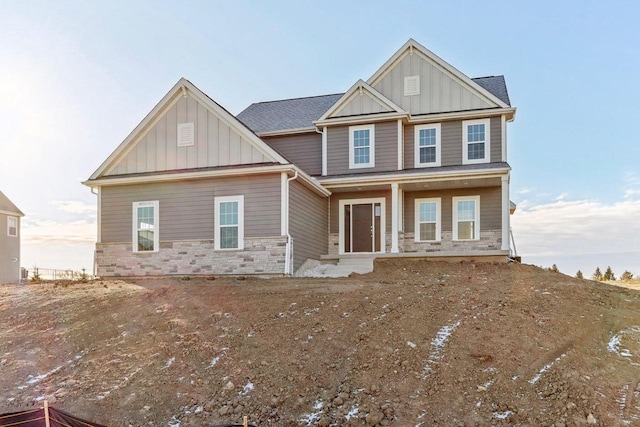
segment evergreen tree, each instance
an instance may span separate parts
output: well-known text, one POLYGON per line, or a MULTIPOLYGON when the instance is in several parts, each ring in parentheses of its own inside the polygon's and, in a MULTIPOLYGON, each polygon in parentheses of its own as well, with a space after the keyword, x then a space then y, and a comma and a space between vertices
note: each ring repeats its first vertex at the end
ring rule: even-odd
POLYGON ((576 278, 580 279, 584 279, 583 274, 581 271, 582 270, 578 270, 575 276, 576 278))
POLYGON ((615 281, 616 279, 614 274, 610 266, 608 266, 604 274, 603 279, 603 280, 608 281, 615 281))
POLYGON ((593 280, 601 281, 603 278, 601 271, 599 268, 598 266, 592 276, 593 280))
POLYGON ((620 279, 623 280, 631 280, 633 279, 633 275, 630 271, 626 270, 625 270, 621 276, 620 279))

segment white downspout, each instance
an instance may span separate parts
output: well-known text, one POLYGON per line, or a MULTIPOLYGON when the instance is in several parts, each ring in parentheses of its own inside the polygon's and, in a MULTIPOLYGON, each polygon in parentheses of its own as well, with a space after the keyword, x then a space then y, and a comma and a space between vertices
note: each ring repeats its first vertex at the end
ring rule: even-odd
POLYGON ((292 236, 290 235, 289 218, 289 196, 290 192, 289 190, 290 186, 289 183, 294 180, 298 178, 298 171, 296 170, 293 176, 286 180, 285 201, 285 228, 287 239, 285 250, 285 263, 284 274, 293 274, 293 265, 291 261, 292 253, 292 236))

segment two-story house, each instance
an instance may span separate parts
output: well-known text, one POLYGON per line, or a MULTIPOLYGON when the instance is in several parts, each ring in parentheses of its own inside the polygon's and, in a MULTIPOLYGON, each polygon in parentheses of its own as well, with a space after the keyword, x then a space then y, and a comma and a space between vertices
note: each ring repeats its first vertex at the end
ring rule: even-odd
POLYGON ((208 274, 292 274, 308 259, 335 259, 361 254, 376 256, 447 256, 499 257, 506 260, 510 254, 509 235, 509 166, 507 162, 507 124, 515 117, 502 76, 471 79, 415 41, 410 39, 366 81, 359 80, 345 93, 252 104, 235 118, 186 79, 181 79, 85 184, 98 190, 98 212, 97 275, 208 274))
POLYGON ((7 283, 17 283, 20 279, 20 218, 25 215, 0 191, 0 284, 7 283))

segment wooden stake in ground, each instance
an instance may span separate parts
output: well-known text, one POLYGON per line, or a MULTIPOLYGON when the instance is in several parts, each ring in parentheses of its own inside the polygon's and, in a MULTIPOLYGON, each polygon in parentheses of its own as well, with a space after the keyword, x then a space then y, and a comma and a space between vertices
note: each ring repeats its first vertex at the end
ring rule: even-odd
POLYGON ((50 427, 49 414, 48 406, 48 402, 45 398, 44 403, 44 411, 45 423, 45 427, 50 427))

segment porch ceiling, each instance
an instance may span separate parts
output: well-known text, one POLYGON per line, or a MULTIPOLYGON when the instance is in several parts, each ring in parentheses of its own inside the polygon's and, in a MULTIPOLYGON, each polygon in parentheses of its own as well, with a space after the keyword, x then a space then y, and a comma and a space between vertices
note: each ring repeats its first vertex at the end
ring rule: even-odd
MULTIPOLYGON (((442 190, 458 188, 467 188, 490 187, 501 186, 501 176, 495 176, 489 177, 476 178, 468 177, 455 179, 439 180, 424 180, 412 182, 399 182, 399 188, 406 192, 430 190, 442 190)), ((333 193, 337 193, 359 191, 390 191, 391 181, 386 183, 377 183, 370 185, 364 183, 341 185, 331 185, 326 187, 333 193)))

